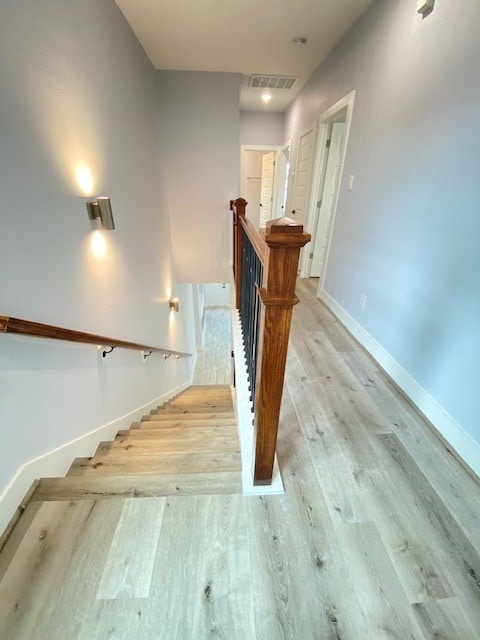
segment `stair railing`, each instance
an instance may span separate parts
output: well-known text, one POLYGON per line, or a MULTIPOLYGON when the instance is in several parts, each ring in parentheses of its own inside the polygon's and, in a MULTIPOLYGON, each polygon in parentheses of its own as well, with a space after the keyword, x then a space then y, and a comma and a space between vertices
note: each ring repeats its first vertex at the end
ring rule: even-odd
POLYGON ((148 357, 153 353, 160 353, 166 358, 173 356, 177 358, 188 357, 192 354, 154 346, 140 344, 110 337, 87 333, 79 331, 6 316, 0 316, 0 333, 6 333, 73 342, 87 344, 108 346, 111 348, 103 351, 103 358, 115 348, 121 348, 140 351, 144 353, 144 358, 148 357))
POLYGON ((302 232, 304 226, 288 218, 281 218, 267 222, 266 229, 257 229, 246 216, 246 201, 242 197, 230 202, 230 208, 234 214, 234 270, 236 306, 239 310, 244 342, 246 363, 250 381, 251 397, 254 409, 254 485, 270 485, 272 479, 289 336, 293 306, 299 302, 295 290, 300 249, 311 240, 310 234, 302 232))

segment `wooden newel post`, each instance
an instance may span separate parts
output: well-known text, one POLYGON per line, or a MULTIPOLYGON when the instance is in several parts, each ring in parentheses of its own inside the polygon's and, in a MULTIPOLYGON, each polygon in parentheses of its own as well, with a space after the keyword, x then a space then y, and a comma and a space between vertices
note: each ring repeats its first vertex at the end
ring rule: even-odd
POLYGON ((234 266, 233 264, 236 290, 236 308, 240 309, 241 293, 241 288, 242 284, 241 280, 242 274, 241 262, 242 258, 242 226, 240 221, 240 217, 245 217, 247 202, 244 198, 238 198, 234 201, 230 201, 230 207, 234 214, 234 266))
POLYGON ((288 218, 268 221, 265 231, 265 241, 268 247, 263 274, 263 287, 259 290, 262 306, 255 400, 255 438, 254 485, 271 485, 276 444, 288 344, 293 306, 299 301, 295 294, 295 289, 300 249, 311 240, 311 235, 302 231, 304 226, 288 218))

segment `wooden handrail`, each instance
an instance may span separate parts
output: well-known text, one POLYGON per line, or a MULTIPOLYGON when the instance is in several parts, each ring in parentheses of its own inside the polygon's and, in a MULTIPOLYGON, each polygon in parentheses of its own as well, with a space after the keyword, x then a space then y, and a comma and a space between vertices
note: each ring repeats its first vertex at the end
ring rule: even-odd
POLYGON ((239 216, 240 223, 246 234, 250 240, 262 264, 265 264, 267 251, 267 246, 265 242, 265 234, 263 230, 257 229, 251 221, 245 216, 239 216))
POLYGON ((118 347, 132 350, 145 351, 167 354, 179 357, 187 357, 193 354, 182 352, 135 343, 118 339, 64 328, 6 316, 0 316, 0 333, 6 333, 67 341, 71 342, 98 345, 107 345, 114 348, 118 347))
POLYGON ((311 240, 310 234, 302 232, 304 226, 288 218, 282 218, 268 222, 265 231, 255 229, 246 216, 246 201, 240 198, 230 203, 235 216, 234 241, 234 266, 237 308, 241 307, 242 287, 247 285, 241 281, 242 235, 242 228, 263 265, 262 286, 257 289, 261 304, 261 310, 259 330, 258 351, 256 362, 254 416, 255 444, 254 485, 271 485, 284 378, 287 352, 293 306, 299 302, 295 294, 295 289, 300 249, 311 240))

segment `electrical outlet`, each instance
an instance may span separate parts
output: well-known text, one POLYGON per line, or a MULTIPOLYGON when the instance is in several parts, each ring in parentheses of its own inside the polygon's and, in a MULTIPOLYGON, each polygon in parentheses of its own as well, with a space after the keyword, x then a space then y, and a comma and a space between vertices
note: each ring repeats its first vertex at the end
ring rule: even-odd
POLYGON ((360 296, 359 303, 361 308, 364 309, 365 307, 367 298, 365 294, 362 293, 360 296))

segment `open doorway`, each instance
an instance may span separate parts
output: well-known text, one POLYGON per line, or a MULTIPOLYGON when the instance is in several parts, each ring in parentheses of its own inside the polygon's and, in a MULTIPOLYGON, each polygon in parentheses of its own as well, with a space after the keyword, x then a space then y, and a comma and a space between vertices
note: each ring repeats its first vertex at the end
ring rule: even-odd
POLYGON ((288 170, 290 158, 290 142, 282 147, 272 146, 241 145, 241 163, 240 194, 248 201, 247 215, 257 228, 265 227, 267 220, 284 216, 288 170))
POLYGON ((197 353, 193 384, 207 384, 212 385, 231 384, 233 375, 231 354, 232 350, 230 303, 230 285, 226 283, 207 283, 200 285, 195 285, 197 293, 197 301, 196 306, 198 310, 199 328, 201 335, 201 346, 197 349, 197 353))
POLYGON ((309 252, 305 251, 302 257, 301 272, 301 277, 319 277, 319 288, 322 288, 339 195, 353 109, 355 91, 352 92, 329 109, 320 116, 318 145, 316 151, 314 176, 312 182, 313 198, 309 213, 309 222, 306 226, 311 230, 312 238, 309 248, 309 252))
POLYGON ((205 308, 226 307, 230 307, 230 285, 227 283, 208 283, 204 285, 205 287, 205 308))

